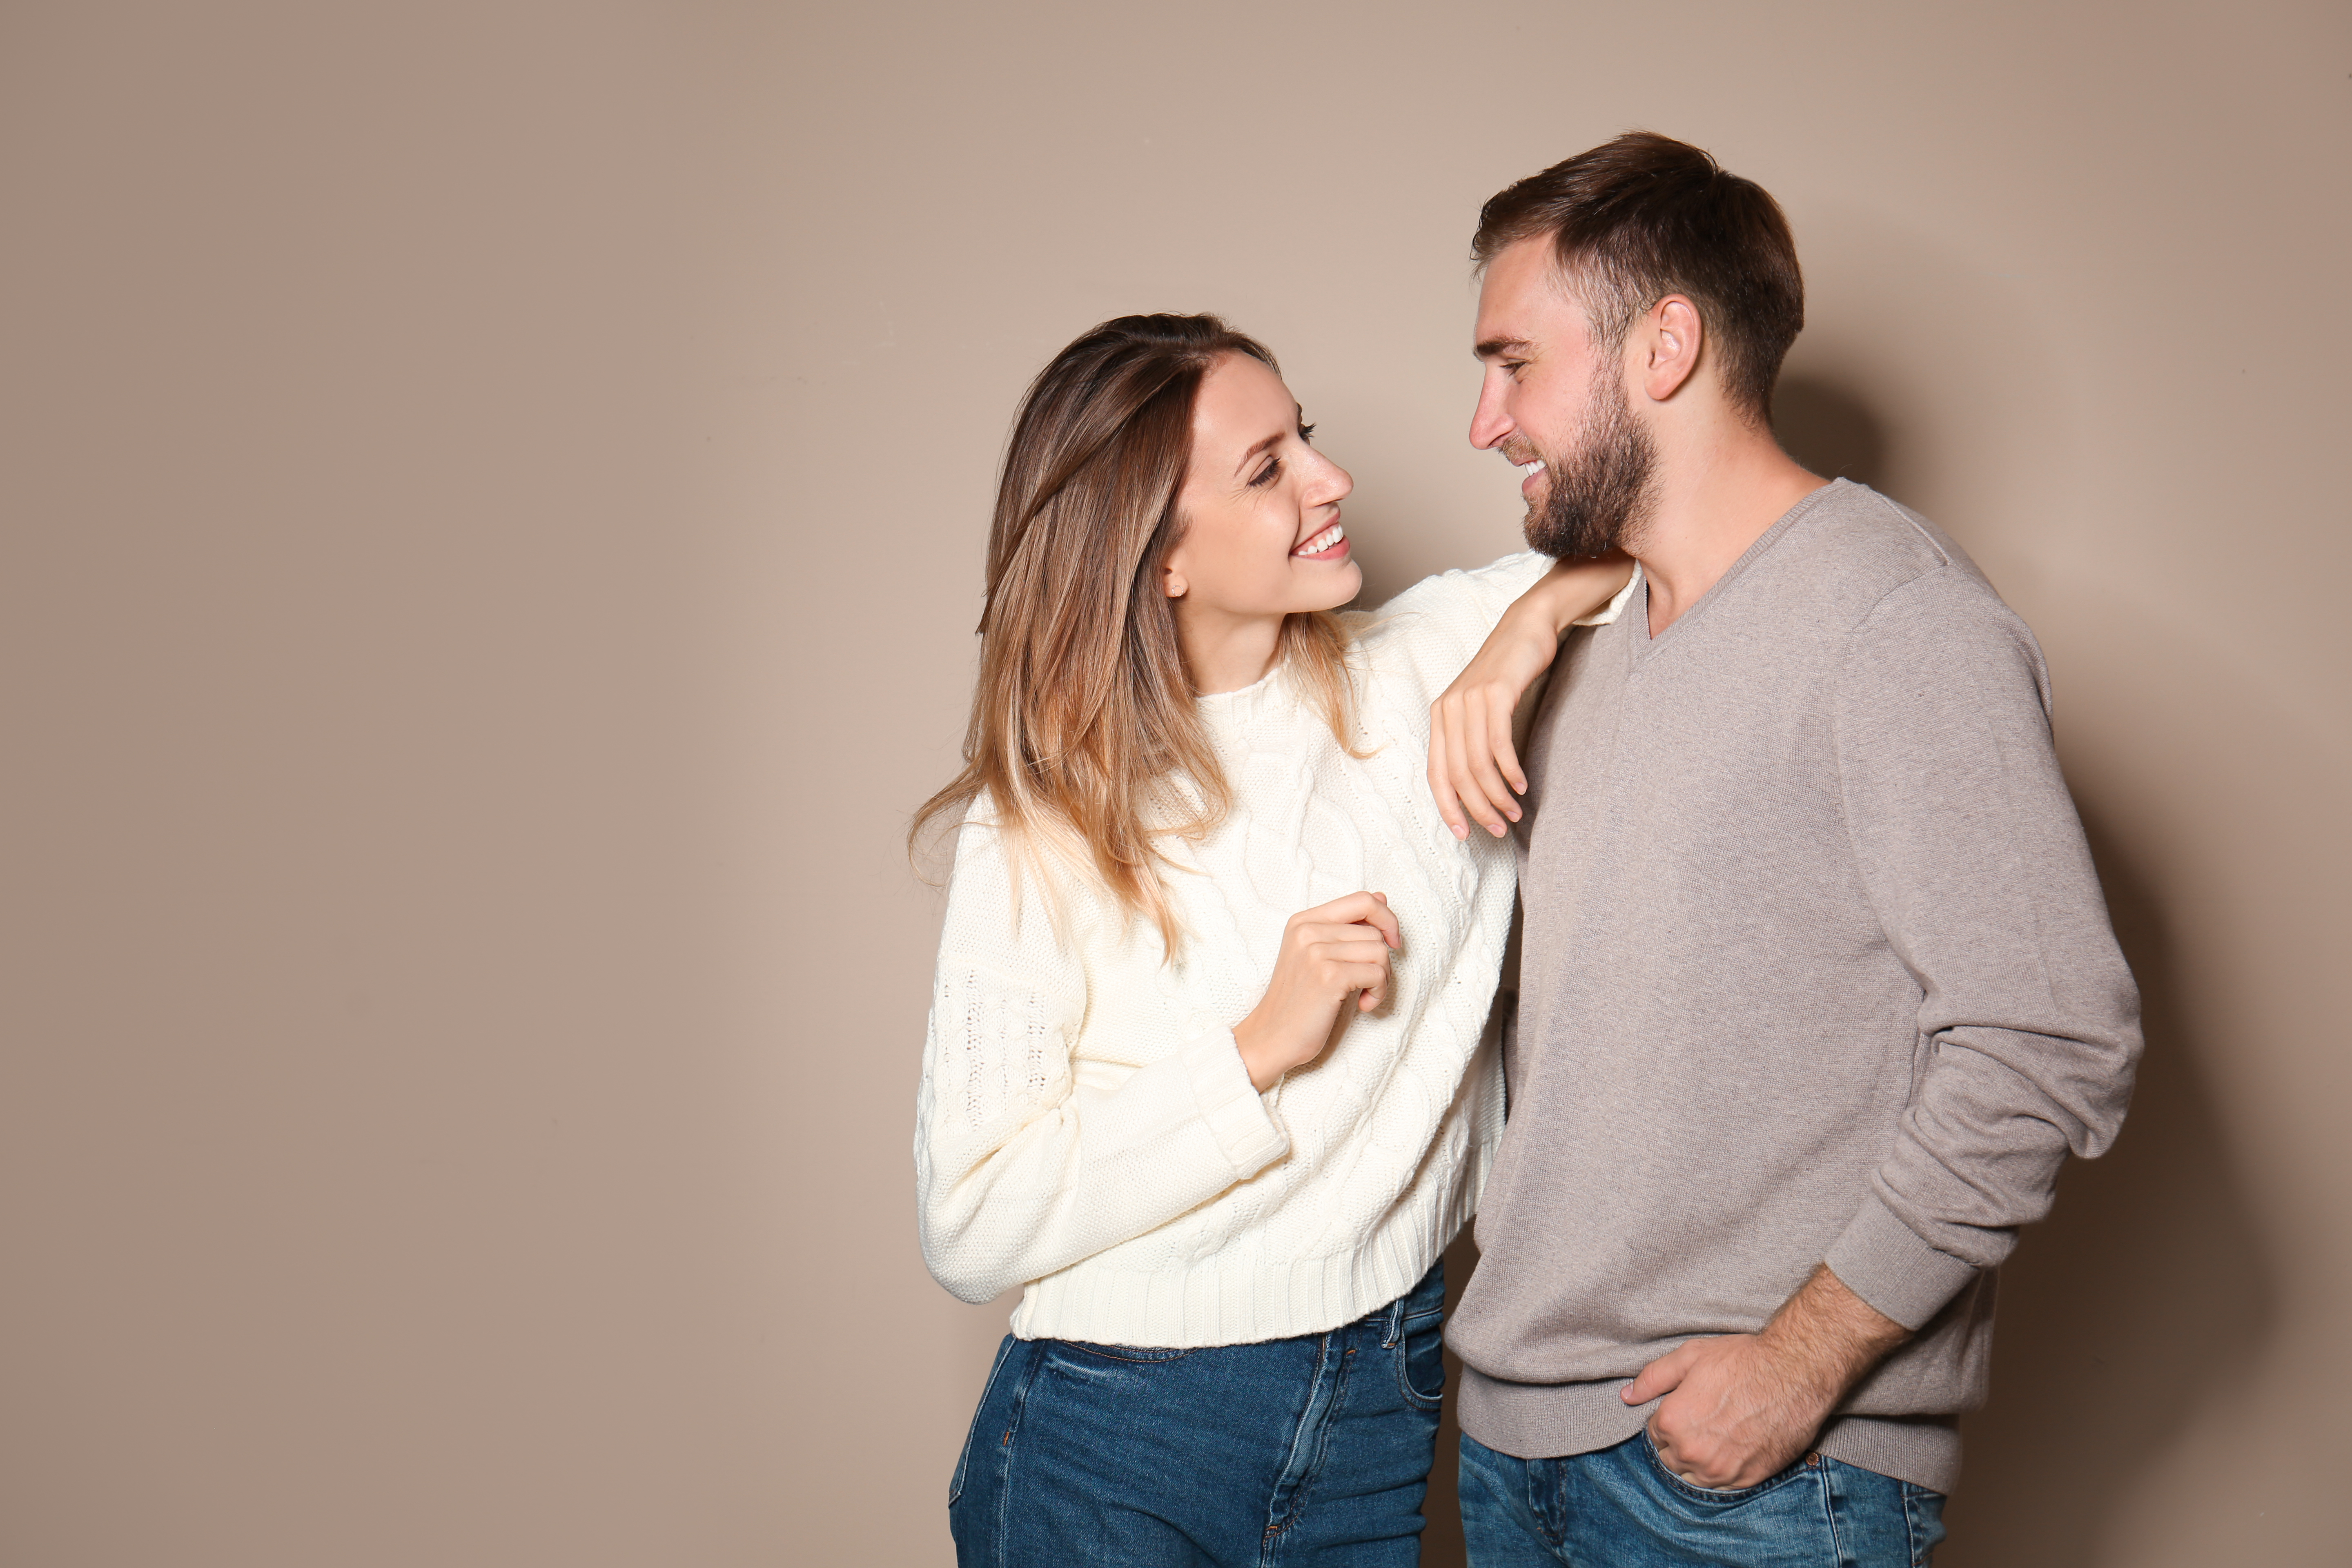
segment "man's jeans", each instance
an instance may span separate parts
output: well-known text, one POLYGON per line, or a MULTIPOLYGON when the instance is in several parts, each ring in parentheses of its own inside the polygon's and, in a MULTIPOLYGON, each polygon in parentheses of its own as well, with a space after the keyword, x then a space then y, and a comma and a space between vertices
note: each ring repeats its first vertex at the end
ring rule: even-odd
POLYGON ((1138 1348, 1053 1340, 1003 1341, 950 1489, 950 1522, 961 1568, 1056 1568, 1113 1564, 1128 1568, 1409 1568, 1419 1562, 1424 1499, 1445 1376, 1442 1355, 1443 1266, 1402 1299, 1329 1332, 1257 1343, 1189 1350, 1138 1348))
POLYGON ((1942 1536, 1943 1494, 1818 1455, 1809 1455, 1757 1487, 1719 1491, 1694 1487, 1667 1472, 1645 1432, 1614 1447, 1568 1458, 1523 1459, 1495 1452, 1465 1435, 1461 1443, 1460 1495, 1464 1528, 1472 1568, 1681 1568, 1696 1563, 1733 1568, 1925 1568, 1942 1536))

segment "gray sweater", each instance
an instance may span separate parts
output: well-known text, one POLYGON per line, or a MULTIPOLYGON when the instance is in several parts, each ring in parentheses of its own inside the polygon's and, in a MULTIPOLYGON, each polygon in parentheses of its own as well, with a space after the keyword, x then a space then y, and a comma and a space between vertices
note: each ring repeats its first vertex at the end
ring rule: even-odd
POLYGON ((1476 1225, 1482 1258, 1447 1337, 1463 1362, 1462 1426, 1489 1447, 1527 1458, 1585 1453, 1633 1436, 1648 1415, 1618 1394, 1643 1363, 1691 1336, 1756 1331, 1822 1261, 1864 1300, 1918 1334, 1854 1389, 1817 1445, 1832 1457, 1944 1490, 1958 1472, 1957 1415, 1983 1402, 1998 1265, 2023 1225, 2045 1215, 2064 1155, 2103 1152, 2123 1118, 2139 1043, 2137 1001, 2051 742, 2048 676, 2036 641, 1956 544, 1927 521, 1864 488, 1840 480, 1799 502, 1662 637, 1649 636, 1645 588, 1615 624, 1573 634, 1528 745, 1531 813, 1519 840, 1526 932, 1517 1021, 1507 1056, 1509 1120, 1476 1225))

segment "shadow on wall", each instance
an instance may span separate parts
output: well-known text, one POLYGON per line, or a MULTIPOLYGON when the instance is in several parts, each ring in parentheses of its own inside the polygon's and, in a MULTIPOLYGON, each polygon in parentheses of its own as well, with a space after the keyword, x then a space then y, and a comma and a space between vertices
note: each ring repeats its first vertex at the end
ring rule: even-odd
POLYGON ((1938 1559, 1942 1568, 2074 1568, 2104 1561, 2099 1543, 2139 1480, 2215 1398, 2260 1362, 2276 1323, 2274 1269, 2258 1249, 2249 1204, 2228 1162, 2199 1060, 2206 1047, 2189 1035, 2177 993, 2163 899, 2137 873, 2139 856, 2103 829, 2095 800, 2079 799, 2120 942, 2142 989, 2147 1045, 2132 1110, 2116 1148, 2100 1161, 2069 1163, 2052 1218, 2028 1232, 2003 1273, 1990 1404, 1966 1422, 1967 1473, 1952 1504, 1952 1544, 1938 1559))
MULTIPOLYGON (((2229 1162, 2198 1061, 2210 1045, 2192 1037, 2179 998, 2164 896, 2139 870, 2150 858, 2105 826, 2097 799, 2077 795, 2120 943, 2142 990, 2147 1046, 2132 1109, 2116 1149, 2098 1161, 2069 1163, 2051 1219, 2029 1230, 2002 1274, 1990 1404, 1965 1422, 1966 1473, 1948 1517, 1953 1531, 1938 1568, 2082 1568, 2102 1562, 2101 1541, 2139 1479, 2193 1425, 2200 1411, 2259 1363, 2276 1323, 2274 1270, 2258 1248, 2249 1205, 2229 1162)), ((1891 489, 1898 484, 1885 425, 1863 401, 1827 379, 1790 375, 1775 395, 1775 426, 1787 449, 1813 471, 1891 489)), ((1465 1563, 1456 1512, 1456 1430, 1450 1401, 1430 1498, 1423 1561, 1431 1568, 1457 1568, 1465 1563)), ((1448 1254, 1449 1298, 1457 1299, 1477 1256, 1467 1235, 1448 1254)))
POLYGON ((1884 489, 1888 484, 1888 446, 1884 426, 1864 403, 1828 379, 1791 369, 1777 384, 1772 398, 1772 424, 1784 449, 1812 472, 1830 479, 1843 478, 1884 489))
MULTIPOLYGON (((2099 1161, 2069 1163, 2051 1218, 2028 1231, 2003 1271, 1989 1407, 1966 1420, 1966 1475, 1955 1496, 1942 1568, 2077 1568, 2100 1561, 2101 1539, 2139 1478, 2187 1431, 2198 1411, 2258 1363, 2276 1322, 2274 1271, 2258 1250, 2250 1206, 2230 1164, 2198 1060, 2210 1047, 2191 1037, 2179 997, 2165 898, 2139 868, 2154 858, 2105 826, 2096 798, 2076 795, 2121 946, 2142 991, 2147 1047, 2130 1114, 2116 1148, 2099 1161)), ((1896 491, 1903 486, 1885 419, 1832 378, 1792 373, 1775 393, 1775 426, 1786 449, 1814 471, 1896 491)), ((1965 520, 1936 519, 1968 546, 1965 520)))

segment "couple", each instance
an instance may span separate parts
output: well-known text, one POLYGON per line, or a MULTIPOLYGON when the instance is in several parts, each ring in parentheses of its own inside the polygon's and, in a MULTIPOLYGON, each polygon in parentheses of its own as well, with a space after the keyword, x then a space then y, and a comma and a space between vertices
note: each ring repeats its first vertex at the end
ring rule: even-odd
POLYGON ((2033 637, 1943 532, 1865 488, 1806 473, 1769 433, 1769 397, 1803 310, 1794 244, 1772 198, 1679 142, 1631 133, 1506 189, 1481 213, 1475 442, 1527 470, 1528 553, 1421 583, 1376 613, 1339 613, 1361 583, 1339 512, 1351 481, 1318 450, 1266 349, 1208 317, 1129 316, 1088 331, 1042 373, 1017 416, 994 518, 967 770, 922 815, 961 826, 924 1061, 917 1146, 923 1249, 935 1277, 967 1301, 1023 1288, 950 1489, 950 1524, 962 1564, 1387 1564, 1416 1562, 1449 1342, 1462 1362, 1462 1520, 1475 1564, 1926 1564, 1959 1464, 1957 1417, 1984 1398, 1997 1264, 2050 1203, 2057 1167, 2113 1140, 2137 1051, 2137 1003, 2050 741, 2048 680, 2033 637), (1481 1260, 1448 1329, 1439 1257, 1475 1210, 1481 1260), (1497 1047, 1487 1035, 1517 893, 1526 910, 1519 991, 1497 1047), (1551 670, 1522 773, 1512 742, 1515 705, 1551 670))

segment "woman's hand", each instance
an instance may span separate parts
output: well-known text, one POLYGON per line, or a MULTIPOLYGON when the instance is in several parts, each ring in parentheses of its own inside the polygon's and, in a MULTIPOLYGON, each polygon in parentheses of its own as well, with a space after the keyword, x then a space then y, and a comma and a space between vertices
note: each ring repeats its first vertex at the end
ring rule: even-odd
POLYGON ((1499 838, 1523 816, 1515 795, 1528 788, 1513 744, 1512 723, 1518 701, 1557 657, 1559 638, 1576 620, 1600 610, 1630 579, 1633 563, 1622 555, 1593 562, 1561 562, 1509 607, 1472 660, 1433 705, 1427 779, 1443 817, 1458 839, 1468 838, 1467 819, 1474 819, 1499 838))
POLYGON ((1286 923, 1273 976, 1262 1001, 1233 1031, 1255 1088, 1263 1093, 1291 1068, 1315 1059, 1329 1042, 1335 1023, 1351 995, 1359 1011, 1371 1011, 1387 994, 1391 952, 1401 948, 1400 928, 1382 893, 1359 892, 1295 915, 1286 923))

